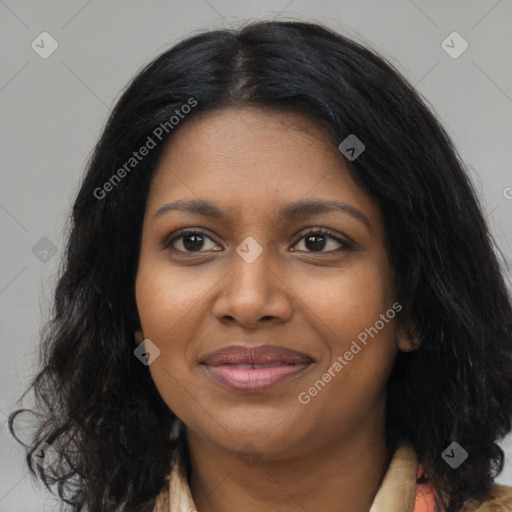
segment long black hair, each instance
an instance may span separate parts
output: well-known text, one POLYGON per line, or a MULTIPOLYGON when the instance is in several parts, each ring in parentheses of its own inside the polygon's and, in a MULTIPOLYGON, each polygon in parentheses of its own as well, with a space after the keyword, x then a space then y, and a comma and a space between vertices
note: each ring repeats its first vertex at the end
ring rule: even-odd
MULTIPOLYGON (((504 454, 497 443, 512 429, 512 308, 493 243, 474 190, 450 139, 419 95, 383 57, 332 31, 314 23, 266 21, 251 23, 239 29, 208 31, 189 37, 156 58, 134 77, 114 108, 91 158, 73 208, 66 250, 55 294, 53 318, 45 325, 41 347, 41 369, 30 385, 37 398, 38 430, 27 446, 27 465, 51 489, 57 483, 60 498, 77 510, 86 505, 92 511, 137 510, 150 505, 163 487, 176 453, 188 457, 183 435, 175 439, 170 433, 178 420, 159 395, 147 368, 134 355, 134 330, 140 328, 134 291, 146 197, 165 142, 184 124, 202 112, 233 106, 255 106, 298 112, 321 124, 338 144, 352 133, 365 144, 365 151, 350 165, 355 179, 376 200, 382 213, 402 311, 400 320, 420 346, 415 352, 398 353, 388 382, 386 431, 389 447, 403 440, 411 443, 438 493, 449 496, 448 512, 458 512, 465 500, 482 498, 503 466, 504 454), (468 459, 454 471, 440 454, 455 440, 468 452, 468 459), (46 469, 35 464, 31 456, 44 441, 58 453, 58 459, 46 469), (144 158, 135 159, 134 152, 148 145, 148 136, 155 144, 144 158)), ((23 408, 10 414, 9 427, 14 436, 13 421, 23 408)))

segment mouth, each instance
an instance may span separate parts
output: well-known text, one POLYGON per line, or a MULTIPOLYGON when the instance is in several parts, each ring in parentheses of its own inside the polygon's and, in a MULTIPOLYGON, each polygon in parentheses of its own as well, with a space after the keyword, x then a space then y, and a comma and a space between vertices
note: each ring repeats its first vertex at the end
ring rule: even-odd
POLYGON ((231 346, 208 354, 201 362, 208 375, 220 384, 231 389, 244 392, 258 392, 268 390, 275 387, 296 377, 308 369, 314 362, 312 358, 301 352, 276 346, 266 345, 255 347, 231 346))

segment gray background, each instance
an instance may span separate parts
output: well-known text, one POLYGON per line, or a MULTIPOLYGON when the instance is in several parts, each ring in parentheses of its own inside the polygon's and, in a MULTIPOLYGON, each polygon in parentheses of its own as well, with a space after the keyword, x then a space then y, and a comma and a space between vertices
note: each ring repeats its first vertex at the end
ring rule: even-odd
MULTIPOLYGON (((51 293, 63 245, 63 228, 87 158, 120 91, 139 68, 179 40, 202 29, 239 25, 246 19, 269 18, 317 20, 373 48, 389 59, 424 95, 452 137, 470 171, 499 245, 510 269, 512 260, 512 210, 511 135, 512 131, 511 0, 389 0, 314 0, 244 1, 228 0, 152 1, 89 0, 33 1, 0 0, 0 74, 1 142, 0 233, 1 255, 0 284, 0 425, 0 512, 24 512, 53 510, 52 503, 27 475, 22 448, 9 435, 5 419, 33 375, 37 364, 37 339, 41 322, 48 318, 51 293), (469 48, 456 59, 447 54, 440 44, 455 30, 468 42, 469 48), (41 58, 30 45, 45 30, 58 42, 58 49, 46 59, 41 58)), ((507 467, 497 481, 512 485, 512 437, 503 442, 507 455, 507 467)), ((461 48, 461 41, 447 39, 452 52, 461 48)))

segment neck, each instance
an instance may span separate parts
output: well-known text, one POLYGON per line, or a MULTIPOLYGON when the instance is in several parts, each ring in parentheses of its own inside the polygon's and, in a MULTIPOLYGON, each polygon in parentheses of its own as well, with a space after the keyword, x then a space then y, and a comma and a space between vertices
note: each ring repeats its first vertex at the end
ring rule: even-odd
POLYGON ((282 512, 303 512, 307 510, 321 510, 325 512, 368 512, 385 474, 393 453, 387 448, 384 433, 358 426, 350 435, 345 435, 343 439, 335 438, 299 455, 277 458, 269 454, 261 454, 261 458, 253 461, 244 460, 235 452, 223 449, 192 433, 188 433, 192 472, 190 478, 191 492, 199 512, 223 512, 227 510, 242 510, 246 512, 260 512, 264 510, 278 510, 282 512))

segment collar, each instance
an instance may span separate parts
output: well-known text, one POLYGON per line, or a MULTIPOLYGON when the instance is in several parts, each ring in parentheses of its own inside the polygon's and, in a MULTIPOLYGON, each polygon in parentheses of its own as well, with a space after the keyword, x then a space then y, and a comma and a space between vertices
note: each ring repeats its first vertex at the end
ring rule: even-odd
MULTIPOLYGON (((413 512, 415 502, 417 465, 417 458, 412 446, 406 443, 401 443, 395 451, 379 488, 369 512, 388 512, 392 511, 413 512)), ((162 493, 158 497, 153 512, 188 512, 197 511, 190 491, 184 466, 177 460, 167 478, 168 484, 162 493)))

